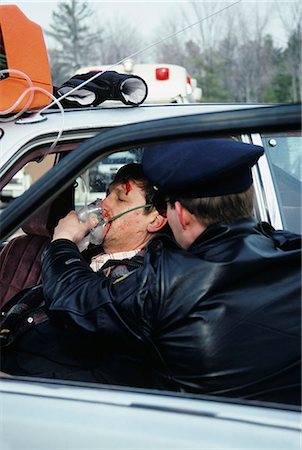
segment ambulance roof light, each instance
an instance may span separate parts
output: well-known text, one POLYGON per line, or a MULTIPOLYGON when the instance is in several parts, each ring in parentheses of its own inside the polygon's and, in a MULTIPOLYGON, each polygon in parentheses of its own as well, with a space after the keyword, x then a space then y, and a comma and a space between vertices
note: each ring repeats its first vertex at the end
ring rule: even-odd
POLYGON ((168 80, 170 76, 169 69, 170 68, 164 67, 159 67, 161 68, 156 68, 156 79, 161 81, 165 80, 168 80))

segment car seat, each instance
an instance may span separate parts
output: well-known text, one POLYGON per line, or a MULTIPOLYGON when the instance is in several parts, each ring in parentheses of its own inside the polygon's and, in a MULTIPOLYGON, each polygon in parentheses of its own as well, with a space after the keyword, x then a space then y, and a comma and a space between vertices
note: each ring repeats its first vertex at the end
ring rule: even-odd
POLYGON ((0 254, 0 308, 15 295, 23 289, 34 286, 41 281, 41 257, 46 245, 50 242, 53 231, 59 220, 67 214, 73 207, 73 189, 69 188, 52 202, 42 208, 23 224, 22 229, 25 234, 11 239, 3 248, 0 254))

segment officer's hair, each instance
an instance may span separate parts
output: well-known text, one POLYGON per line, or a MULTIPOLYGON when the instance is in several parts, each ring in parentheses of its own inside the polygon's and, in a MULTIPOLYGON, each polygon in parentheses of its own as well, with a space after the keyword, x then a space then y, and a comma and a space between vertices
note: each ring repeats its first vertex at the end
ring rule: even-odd
POLYGON ((203 226, 207 227, 216 223, 221 223, 230 224, 239 220, 253 217, 254 209, 254 188, 252 186, 245 191, 241 193, 232 194, 221 196, 201 198, 179 199, 169 199, 169 202, 172 207, 175 205, 175 201, 178 200, 186 209, 197 217, 203 226))
MULTIPOLYGON (((141 163, 130 163, 121 167, 117 172, 110 186, 120 184, 124 184, 130 181, 135 181, 136 184, 143 190, 145 194, 146 204, 151 204, 153 200, 154 196, 156 192, 153 187, 153 186, 145 176, 142 167, 141 163)), ((143 209, 145 213, 150 213, 153 207, 143 209)))

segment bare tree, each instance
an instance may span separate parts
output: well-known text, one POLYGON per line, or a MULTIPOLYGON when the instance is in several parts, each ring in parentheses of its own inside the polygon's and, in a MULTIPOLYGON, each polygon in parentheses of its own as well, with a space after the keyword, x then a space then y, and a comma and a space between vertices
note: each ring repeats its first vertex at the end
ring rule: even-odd
POLYGON ((236 29, 238 5, 225 2, 212 1, 210 2, 199 2, 191 1, 190 4, 192 16, 190 20, 197 23, 191 30, 192 37, 196 43, 200 50, 199 58, 195 58, 196 66, 196 75, 203 90, 204 99, 208 101, 222 101, 233 100, 232 92, 237 92, 237 88, 234 76, 235 65, 234 61, 237 49, 237 40, 236 29))
POLYGON ((295 1, 292 5, 287 3, 283 15, 283 21, 288 30, 287 45, 283 50, 275 46, 276 31, 271 28, 276 20, 276 4, 251 2, 244 2, 232 5, 215 1, 207 2, 202 1, 196 2, 192 0, 177 22, 175 17, 160 27, 168 33, 175 31, 175 37, 160 43, 157 54, 161 61, 175 63, 186 66, 192 77, 196 77, 203 91, 203 101, 263 102, 298 101, 301 97, 302 76, 301 63, 301 4, 295 1), (185 30, 183 34, 177 33, 181 28, 185 30), (291 20, 294 14, 296 20, 291 20), (273 31, 274 37, 270 36, 273 31))
POLYGON ((186 55, 184 42, 183 35, 178 33, 182 28, 178 21, 174 17, 161 22, 157 28, 154 41, 158 40, 158 36, 165 39, 155 47, 155 58, 157 62, 162 63, 166 63, 184 65, 185 63, 186 55), (162 30, 166 30, 163 36, 162 30))
POLYGON ((276 8, 278 12, 278 16, 288 37, 292 34, 293 30, 296 30, 301 25, 302 17, 302 6, 301 1, 295 0, 288 2, 276 2, 276 8))
POLYGON ((272 39, 268 36, 267 31, 268 20, 271 16, 271 12, 269 8, 265 8, 260 4, 255 3, 251 5, 242 5, 238 8, 236 16, 237 48, 236 55, 234 61, 236 70, 234 74, 237 88, 237 101, 254 102, 258 102, 262 100, 266 85, 271 78, 271 74, 273 65, 273 57, 274 53, 272 39))
POLYGON ((165 30, 165 34, 170 37, 158 45, 156 59, 160 62, 172 63, 182 65, 186 67, 191 75, 197 78, 199 83, 201 79, 203 92, 207 100, 211 100, 218 79, 215 75, 216 65, 216 61, 215 54, 218 48, 222 36, 221 31, 221 27, 223 27, 223 20, 219 15, 218 11, 224 9, 226 3, 216 2, 199 2, 191 1, 187 6, 182 8, 180 17, 174 17, 160 25, 159 30, 165 30))
POLYGON ((211 59, 211 53, 215 51, 218 47, 219 43, 223 38, 225 30, 225 20, 224 9, 227 5, 227 3, 218 1, 202 2, 190 1, 191 10, 193 11, 193 23, 197 23, 191 30, 191 34, 195 36, 197 42, 203 51, 207 50, 207 54, 211 59))
MULTIPOLYGON (((141 51, 144 47, 145 43, 141 35, 137 30, 134 25, 130 24, 125 18, 119 17, 115 17, 114 21, 112 20, 106 23, 106 30, 104 30, 102 44, 96 51, 96 56, 98 60, 98 64, 113 64, 118 62, 121 60, 126 58, 131 55, 141 51)), ((143 52, 134 59, 138 61, 145 57, 143 52)))
POLYGON ((286 9, 285 7, 285 3, 277 3, 277 9, 279 14, 279 18, 282 24, 288 39, 288 46, 284 53, 287 65, 287 69, 291 78, 291 96, 293 102, 301 101, 302 95, 302 3, 299 1, 294 1, 286 4, 286 9))

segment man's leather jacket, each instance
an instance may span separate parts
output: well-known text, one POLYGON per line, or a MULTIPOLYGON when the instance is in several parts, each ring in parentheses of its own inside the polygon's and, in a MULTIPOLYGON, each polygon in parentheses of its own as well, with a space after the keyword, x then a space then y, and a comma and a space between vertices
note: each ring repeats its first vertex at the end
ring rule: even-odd
POLYGON ((43 262, 44 293, 50 316, 66 326, 95 333, 109 345, 112 340, 123 345, 127 342, 136 343, 148 356, 153 387, 159 388, 295 404, 300 402, 300 300, 300 250, 295 248, 300 240, 288 233, 276 232, 256 224, 253 220, 244 220, 232 225, 213 225, 203 232, 186 253, 167 237, 155 237, 147 246, 143 267, 134 271, 127 276, 113 281, 99 276, 90 270, 73 243, 66 240, 53 241, 46 251, 43 262))

